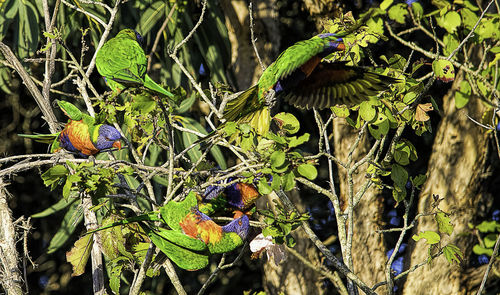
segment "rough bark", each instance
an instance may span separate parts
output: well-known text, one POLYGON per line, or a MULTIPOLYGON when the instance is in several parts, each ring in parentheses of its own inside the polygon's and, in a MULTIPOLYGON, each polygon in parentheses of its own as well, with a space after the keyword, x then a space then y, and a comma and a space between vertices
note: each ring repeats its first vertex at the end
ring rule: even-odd
MULTIPOLYGON (((251 86, 257 82, 263 71, 256 57, 254 49, 252 45, 251 38, 249 11, 247 1, 233 1, 225 0, 220 2, 226 17, 226 24, 231 44, 231 66, 235 74, 237 81, 239 90, 243 90, 251 86)), ((268 66, 277 55, 279 51, 279 46, 281 39, 277 19, 277 10, 275 1, 253 1, 254 31, 254 36, 256 39, 256 47, 262 59, 264 66, 268 66)))
POLYGON ((8 194, 4 187, 5 185, 2 179, 0 179, 0 281, 1 285, 7 294, 24 294, 22 285, 23 281, 20 270, 18 266, 19 257, 16 248, 16 241, 17 241, 15 229, 13 224, 12 215, 7 202, 8 194))
MULTIPOLYGON (((360 277, 367 285, 371 286, 380 281, 385 280, 384 273, 386 258, 385 251, 386 247, 384 239, 382 235, 375 233, 377 229, 381 228, 383 208, 384 204, 382 199, 379 195, 379 191, 372 186, 365 194, 355 209, 354 216, 354 232, 352 250, 354 273, 360 277)), ((338 119, 334 121, 334 129, 333 131, 335 156, 343 162, 347 162, 349 150, 358 136, 358 132, 348 125, 344 119, 338 119)), ((338 170, 340 194, 340 198, 346 205, 348 200, 347 193, 348 189, 347 182, 347 174, 344 168, 339 167, 338 170)), ((353 161, 355 162, 363 157, 368 151, 370 147, 366 132, 353 155, 353 161)), ((366 165, 362 165, 353 176, 354 192, 356 193, 361 185, 366 181, 365 175, 366 165)))
MULTIPOLYGON (((475 242, 473 236, 463 234, 469 231, 467 224, 472 221, 479 211, 478 206, 483 196, 481 192, 486 164, 489 135, 483 129, 472 122, 467 118, 466 113, 479 118, 484 110, 482 102, 477 98, 471 99, 464 110, 456 110, 454 103, 454 95, 462 78, 459 74, 453 86, 444 98, 443 117, 437 131, 428 168, 428 179, 423 188, 418 203, 418 212, 431 212, 432 195, 439 195, 443 200, 439 205, 440 209, 452 214, 451 219, 455 227, 453 234, 442 241, 442 245, 453 243, 466 252, 466 258, 470 252, 470 246, 475 242)), ((423 267, 409 275, 405 284, 404 294, 469 294, 472 290, 467 287, 470 272, 462 269, 456 265, 450 265, 443 256, 433 260, 432 265, 423 267)), ((428 246, 421 242, 415 244, 410 240, 411 265, 426 261, 428 254, 428 246)), ((415 233, 427 230, 436 230, 436 222, 431 218, 427 217, 420 220, 418 225, 415 229, 415 233)))
MULTIPOLYGON (((264 262, 264 288, 267 294, 295 294, 299 295, 304 294, 324 294, 325 291, 322 286, 322 277, 316 272, 305 266, 302 262, 292 255, 288 254, 287 259, 278 266, 271 261, 264 262)), ((294 249, 314 265, 321 265, 317 249, 309 239, 303 230, 297 230, 293 232, 293 236, 296 242, 294 249)), ((305 212, 305 208, 303 208, 301 198, 305 198, 295 190, 287 194, 300 212, 305 212)), ((263 200, 257 205, 261 208, 265 206, 270 208, 274 207, 270 196, 268 196, 267 201, 263 200)))

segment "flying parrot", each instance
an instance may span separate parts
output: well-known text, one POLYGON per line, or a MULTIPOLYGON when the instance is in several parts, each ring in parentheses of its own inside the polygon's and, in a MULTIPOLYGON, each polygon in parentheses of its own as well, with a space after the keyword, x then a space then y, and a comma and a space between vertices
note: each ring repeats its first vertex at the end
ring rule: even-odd
POLYGON ((86 157, 97 154, 102 150, 109 149, 113 147, 121 149, 121 136, 118 130, 109 125, 101 124, 96 125, 94 118, 81 112, 77 107, 70 103, 65 101, 57 101, 61 110, 70 118, 62 131, 54 134, 37 134, 33 135, 23 134, 19 134, 19 136, 29 138, 39 142, 51 144, 50 153, 56 152, 62 148, 75 153, 82 157, 86 157))
POLYGON ((130 29, 123 29, 115 37, 107 41, 98 52, 96 58, 96 66, 98 71, 104 78, 107 84, 113 91, 116 95, 124 89, 128 87, 143 87, 172 98, 173 94, 163 88, 152 80, 146 72, 147 66, 147 59, 142 47, 142 36, 134 30, 130 29))
POLYGON ((242 93, 236 98, 228 102, 222 117, 228 121, 234 121, 240 124, 245 123, 253 127, 259 135, 266 134, 269 129, 271 120, 270 111, 273 95, 299 108, 311 109, 312 108, 323 109, 339 104, 354 104, 365 100, 383 90, 390 84, 398 81, 397 79, 371 72, 359 67, 347 66, 345 62, 330 62, 321 60, 335 51, 344 51, 345 47, 342 37, 350 32, 338 33, 328 33, 316 35, 308 40, 299 41, 281 53, 277 59, 264 71, 257 84, 242 93))

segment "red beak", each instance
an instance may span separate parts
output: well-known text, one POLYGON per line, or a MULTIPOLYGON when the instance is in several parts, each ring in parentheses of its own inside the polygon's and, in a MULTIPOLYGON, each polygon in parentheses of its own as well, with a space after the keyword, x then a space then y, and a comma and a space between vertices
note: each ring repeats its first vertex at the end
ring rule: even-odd
POLYGON ((121 148, 121 143, 118 139, 118 141, 115 141, 112 146, 118 149, 119 151, 121 148))

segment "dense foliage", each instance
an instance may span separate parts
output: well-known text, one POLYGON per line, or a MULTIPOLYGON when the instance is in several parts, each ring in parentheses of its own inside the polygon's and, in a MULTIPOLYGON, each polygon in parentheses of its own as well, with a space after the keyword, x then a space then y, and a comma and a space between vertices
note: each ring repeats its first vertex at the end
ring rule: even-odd
MULTIPOLYGON (((28 267, 27 285, 31 289, 71 292, 68 275, 79 277, 87 292, 164 294, 170 282, 174 291, 201 294, 213 284, 214 292, 227 292, 226 285, 250 292, 264 291, 257 273, 258 259, 266 250, 271 263, 287 265, 286 252, 304 258, 305 254, 294 252, 299 228, 305 231, 324 261, 318 265, 303 263, 328 279, 336 288, 330 293, 353 294, 356 285, 367 294, 382 291, 393 294, 409 272, 419 272, 420 262, 402 263, 407 243, 426 250, 428 263, 443 256, 450 265, 464 265, 464 260, 480 257, 479 263, 497 255, 500 226, 498 214, 469 221, 469 233, 477 238, 471 250, 462 248, 457 241, 453 214, 437 194, 424 212, 414 209, 420 192, 432 174, 426 168, 430 145, 439 119, 443 114, 443 92, 455 83, 454 110, 466 109, 476 100, 482 101, 482 112, 469 112, 470 123, 491 134, 498 150, 497 125, 500 48, 500 17, 493 1, 480 4, 469 1, 384 1, 354 16, 350 12, 322 21, 322 33, 349 33, 342 39, 346 49, 331 53, 324 60, 365 67, 371 71, 394 79, 387 89, 354 106, 339 105, 323 110, 298 110, 282 103, 274 106, 270 132, 262 135, 249 125, 222 120, 226 104, 242 91, 234 74, 232 44, 227 27, 227 7, 216 1, 172 1, 4 0, 0 7, 0 36, 3 58, 0 64, 0 89, 21 110, 26 121, 11 130, 1 151, 10 156, 0 159, 0 185, 10 181, 18 208, 27 200, 36 204, 18 215, 30 215, 43 233, 44 249, 28 249, 42 268, 28 267), (43 154, 48 147, 25 141, 26 152, 16 152, 22 141, 15 133, 57 133, 68 119, 52 102, 66 100, 95 119, 95 124, 110 124, 122 134, 123 148, 100 151, 95 157, 61 151, 55 154, 43 154), (170 97, 138 86, 110 90, 96 69, 96 53, 104 43, 124 28, 133 28, 142 35, 149 76, 174 96, 170 97), (378 233, 393 241, 394 246, 386 255, 385 281, 371 286, 356 276, 353 254, 354 224, 359 203, 369 201, 364 194, 374 187, 386 201, 386 221, 378 233), (340 120, 357 132, 356 140, 345 148, 349 157, 341 158, 333 148, 334 123, 340 120), (435 228, 417 232, 411 232, 420 219, 431 219, 435 228), (24 180, 31 187, 45 185, 37 194, 14 185, 24 180), (318 238, 325 240, 327 231, 338 239, 328 248, 318 238), (309 210, 292 197, 292 192, 299 194, 309 210), (368 146, 360 157, 352 156, 362 151, 365 138, 368 146), (25 173, 40 171, 41 180, 25 173), (72 270, 63 268, 63 253, 72 270), (230 272, 233 267, 241 267, 241 275, 230 272), (214 285, 217 276, 227 278, 214 285), (48 269, 56 263, 59 270, 48 269)), ((293 9, 279 1, 282 9, 293 9)), ((354 91, 345 86, 338 91, 354 91)))

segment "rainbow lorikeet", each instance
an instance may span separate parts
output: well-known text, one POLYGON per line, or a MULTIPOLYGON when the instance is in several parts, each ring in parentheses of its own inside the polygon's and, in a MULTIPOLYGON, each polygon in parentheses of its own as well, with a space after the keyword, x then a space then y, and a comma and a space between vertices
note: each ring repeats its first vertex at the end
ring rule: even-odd
POLYGON ((335 51, 344 51, 345 47, 342 37, 350 33, 350 32, 319 34, 307 40, 299 41, 281 53, 277 59, 264 71, 257 84, 253 86, 228 103, 223 113, 223 118, 229 121, 249 124, 261 135, 266 134, 269 129, 271 120, 270 109, 274 96, 283 99, 287 102, 299 108, 309 109, 313 108, 322 109, 339 104, 351 105, 365 100, 383 90, 390 84, 399 80, 372 72, 359 67, 347 66, 345 62, 330 62, 321 60, 335 51))
POLYGON ((182 231, 186 235, 203 241, 207 246, 210 253, 222 253, 230 251, 243 244, 249 229, 249 220, 247 216, 238 210, 234 215, 234 220, 223 226, 218 225, 208 216, 201 212, 198 208, 196 194, 190 193, 182 202, 170 202, 160 209, 161 214, 168 226, 174 230, 182 231))
POLYGON ((104 78, 108 86, 117 94, 127 87, 144 87, 148 89, 172 98, 173 94, 163 88, 151 79, 146 72, 147 66, 147 58, 141 46, 142 42, 142 36, 134 30, 130 29, 123 29, 115 37, 107 41, 98 52, 96 58, 96 66, 98 71, 104 78))
POLYGON ((76 153, 80 156, 85 157, 99 153, 100 151, 114 147, 120 149, 121 147, 121 135, 117 129, 109 125, 101 124, 95 124, 95 119, 88 115, 82 113, 77 107, 70 103, 65 101, 59 101, 57 102, 61 110, 70 118, 62 131, 54 134, 37 134, 33 135, 23 134, 19 134, 19 136, 30 138, 36 141, 51 144, 50 152, 56 152, 62 148, 72 152, 76 153))
MULTIPOLYGON (((261 196, 256 187, 252 184, 247 183, 243 182, 237 182, 225 187, 218 185, 209 186, 204 193, 204 200, 207 201, 213 200, 221 194, 222 194, 222 197, 226 199, 228 205, 241 210, 245 211, 251 207, 257 199, 261 196)), ((231 177, 226 180, 229 182, 231 182, 236 179, 231 177)))

